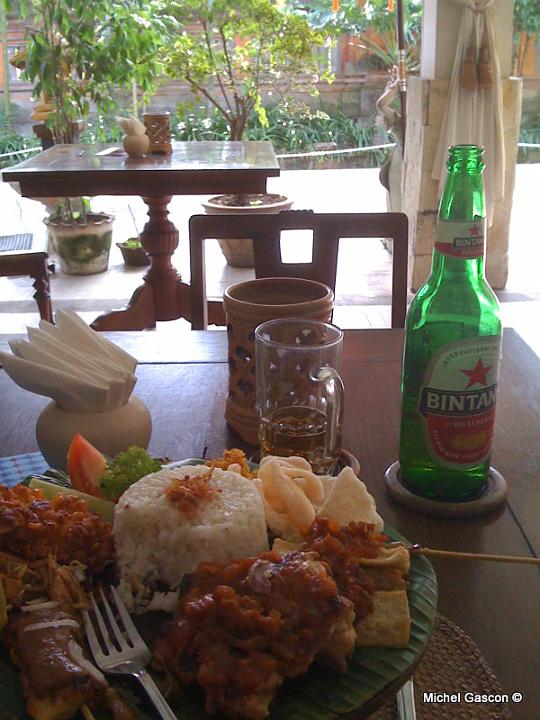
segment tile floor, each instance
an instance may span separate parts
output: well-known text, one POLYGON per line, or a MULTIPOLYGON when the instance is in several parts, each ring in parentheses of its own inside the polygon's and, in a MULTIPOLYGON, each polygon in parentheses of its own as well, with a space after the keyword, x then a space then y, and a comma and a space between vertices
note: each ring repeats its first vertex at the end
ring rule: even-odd
MULTIPOLYGON (((540 264, 540 244, 536 238, 537 220, 537 189, 540 178, 540 164, 518 165, 511 228, 511 264, 507 288, 499 293, 505 325, 514 326, 540 355, 540 325, 538 321, 540 306, 540 282, 537 277, 540 264)), ((334 321, 343 327, 389 326, 390 317, 391 258, 378 239, 363 240, 343 239, 340 245, 334 321)), ((385 211, 385 193, 378 181, 377 170, 363 169, 347 170, 283 171, 280 177, 269 180, 269 191, 283 193, 295 199, 294 209, 310 208, 320 212, 385 211)), ((140 282, 145 269, 124 267, 119 249, 113 246, 108 272, 99 275, 79 277, 65 275, 58 269, 52 280, 53 307, 75 307, 88 322, 103 311, 123 306, 140 282)), ((36 325, 39 319, 32 296, 30 280, 26 278, 0 278, 0 334, 22 333, 28 325, 36 325)), ((21 197, 7 184, 0 184, 1 233, 30 232, 43 235, 44 205, 21 197)), ((115 216, 114 240, 119 241, 136 234, 143 227, 146 217, 145 206, 141 199, 105 196, 94 199, 94 209, 111 211, 115 216)), ((186 225, 190 216, 201 212, 201 196, 174 197, 170 207, 172 219, 180 231, 180 244, 174 256, 174 263, 185 279, 189 281, 189 260, 186 225)), ((225 287, 251 277, 252 271, 228 267, 216 243, 212 241, 207 244, 207 286, 210 297, 219 297, 225 287)), ((190 326, 185 320, 158 324, 158 331, 188 331, 190 326)))

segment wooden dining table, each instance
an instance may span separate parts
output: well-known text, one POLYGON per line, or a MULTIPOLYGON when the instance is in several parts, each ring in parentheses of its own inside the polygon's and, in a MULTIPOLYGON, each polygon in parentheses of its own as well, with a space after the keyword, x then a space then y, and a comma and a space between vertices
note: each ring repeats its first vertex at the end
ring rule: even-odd
MULTIPOLYGON (((504 508, 483 517, 464 519, 433 518, 400 506, 386 494, 383 478, 386 469, 396 460, 398 452, 400 400, 400 377, 403 331, 399 329, 346 331, 342 369, 345 388, 344 446, 360 460, 361 475, 386 522, 411 541, 433 548, 538 558, 540 545, 540 359, 513 329, 505 329, 496 419, 496 433, 492 463, 507 480, 509 491, 504 508)), ((243 445, 236 434, 225 424, 224 413, 228 376, 226 331, 202 331, 183 334, 163 333, 109 333, 108 337, 139 358, 136 393, 149 406, 154 424, 149 452, 176 460, 191 457, 219 457, 225 448, 243 445)), ((517 720, 532 720, 539 717, 540 698, 539 667, 540 607, 540 571, 538 566, 453 559, 433 559, 439 586, 438 611, 462 628, 475 641, 507 694, 522 693, 522 702, 510 702, 510 710, 517 720)), ((0 371, 2 418, 0 426, 0 455, 36 452, 35 425, 38 413, 48 400, 19 389, 4 372, 0 371)), ((7 348, 7 337, 0 337, 0 349, 7 348)), ((447 718, 461 716, 450 711, 447 718)))
MULTIPOLYGON (((173 143, 171 155, 147 155, 142 158, 130 158, 118 144, 73 144, 57 145, 2 172, 3 181, 18 183, 23 197, 39 198, 110 195, 140 195, 148 207, 148 220, 140 235, 141 242, 152 260, 142 285, 136 289, 125 309, 108 312, 97 318, 91 325, 97 330, 141 330, 155 327, 156 321, 173 320, 182 317, 190 319, 190 287, 184 282, 170 261, 179 241, 179 232, 168 216, 168 205, 173 195, 265 193, 268 177, 280 176, 279 165, 270 142, 262 141, 188 141, 173 143)), ((209 315, 218 321, 223 317, 220 303, 209 305, 209 315)))

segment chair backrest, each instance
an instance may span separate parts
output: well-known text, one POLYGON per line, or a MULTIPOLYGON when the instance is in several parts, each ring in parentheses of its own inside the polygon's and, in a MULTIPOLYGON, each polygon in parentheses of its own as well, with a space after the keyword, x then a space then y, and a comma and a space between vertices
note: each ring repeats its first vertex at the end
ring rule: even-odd
POLYGON ((234 214, 212 215, 198 215, 191 217, 189 222, 191 277, 191 315, 192 329, 206 329, 208 319, 205 284, 204 239, 221 239, 249 238, 253 240, 256 277, 299 277, 319 281, 335 289, 339 240, 344 237, 359 238, 392 238, 393 244, 391 327, 404 327, 407 297, 408 225, 407 215, 401 213, 316 213, 311 210, 297 210, 271 214, 241 215, 234 214), (312 263, 285 263, 281 260, 281 231, 308 229, 313 231, 312 263))

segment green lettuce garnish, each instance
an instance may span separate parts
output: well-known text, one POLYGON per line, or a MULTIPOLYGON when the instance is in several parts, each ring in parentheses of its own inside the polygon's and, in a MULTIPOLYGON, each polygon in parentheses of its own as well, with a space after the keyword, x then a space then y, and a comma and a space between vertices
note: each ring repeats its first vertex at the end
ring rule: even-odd
POLYGON ((145 450, 137 446, 130 446, 127 450, 117 455, 114 459, 109 461, 108 472, 99 479, 100 496, 104 498, 115 501, 123 494, 128 487, 143 477, 161 469, 162 465, 158 460, 151 458, 145 450))

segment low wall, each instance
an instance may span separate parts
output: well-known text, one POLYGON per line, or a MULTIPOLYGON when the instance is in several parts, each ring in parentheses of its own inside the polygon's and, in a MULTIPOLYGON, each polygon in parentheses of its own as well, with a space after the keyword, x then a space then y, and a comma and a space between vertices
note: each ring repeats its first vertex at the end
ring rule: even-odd
MULTIPOLYGON (((385 85, 387 76, 382 73, 368 76, 348 77, 338 78, 331 84, 322 83, 318 85, 319 95, 313 98, 308 92, 298 92, 297 96, 314 110, 340 110, 347 115, 358 119, 367 123, 375 115, 376 109, 375 104, 385 85)), ((148 104, 148 110, 174 112, 178 103, 195 101, 188 86, 180 82, 172 81, 162 85, 148 104)), ((32 122, 30 118, 33 105, 30 86, 20 84, 11 88, 11 98, 15 108, 15 125, 24 133, 31 133, 32 122)), ((268 104, 279 102, 279 97, 269 87, 264 90, 263 96, 268 104)), ((131 94, 123 91, 120 95, 120 103, 128 112, 131 107, 131 94)), ((199 99, 199 104, 204 104, 203 99, 199 99)))

